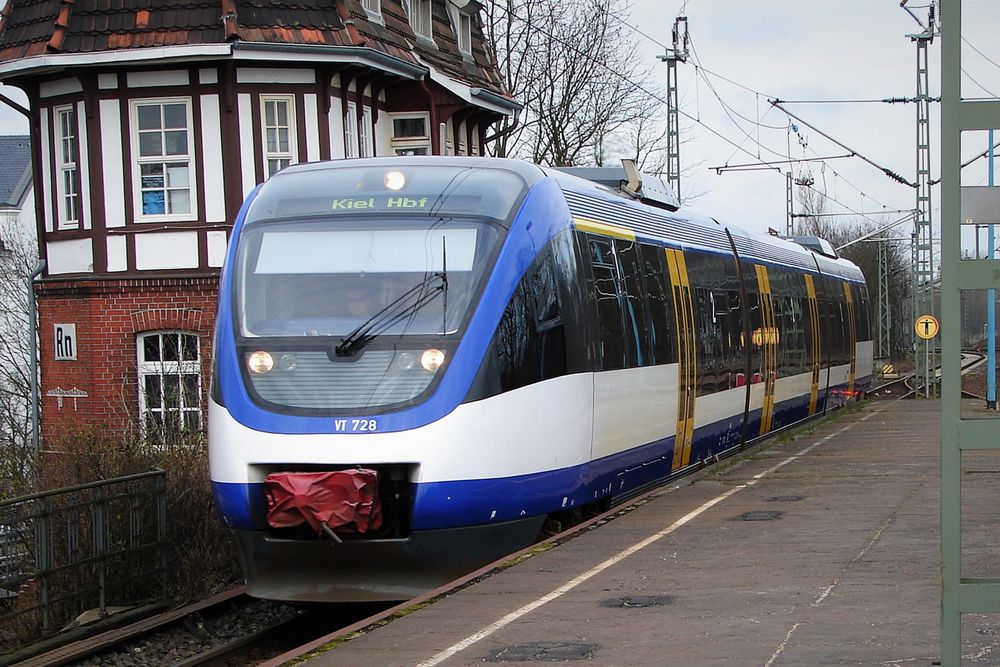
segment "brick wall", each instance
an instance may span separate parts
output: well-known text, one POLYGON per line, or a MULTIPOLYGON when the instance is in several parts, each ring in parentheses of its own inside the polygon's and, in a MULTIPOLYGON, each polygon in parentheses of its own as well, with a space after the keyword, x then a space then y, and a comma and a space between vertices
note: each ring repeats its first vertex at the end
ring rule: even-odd
POLYGON ((168 278, 158 279, 45 281, 36 285, 39 315, 41 383, 40 385, 42 439, 75 430, 95 428, 112 432, 124 432, 138 413, 139 406, 137 336, 148 331, 175 330, 198 334, 199 339, 202 379, 201 405, 204 412, 209 384, 212 337, 219 279, 212 278, 168 278), (56 324, 76 324, 75 361, 56 361, 56 324))

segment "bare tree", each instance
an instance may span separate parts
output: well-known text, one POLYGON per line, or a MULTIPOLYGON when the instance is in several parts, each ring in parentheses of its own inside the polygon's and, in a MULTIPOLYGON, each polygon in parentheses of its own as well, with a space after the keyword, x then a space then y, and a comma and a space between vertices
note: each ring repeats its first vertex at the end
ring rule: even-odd
POLYGON ((825 233, 835 233, 837 228, 833 226, 822 217, 826 210, 827 195, 820 190, 809 185, 799 185, 796 195, 802 210, 795 225, 796 233, 801 235, 816 236, 826 238, 825 233))
POLYGON ((641 68, 628 47, 632 38, 626 25, 626 10, 620 0, 494 0, 485 4, 484 21, 487 40, 492 46, 509 91, 524 107, 518 118, 501 123, 490 151, 496 156, 523 156, 537 163, 558 166, 598 164, 604 161, 605 150, 628 140, 613 137, 628 127, 625 137, 634 134, 641 162, 656 161, 646 157, 647 146, 653 147, 662 130, 654 129, 658 99, 648 91, 649 70, 641 68))
MULTIPOLYGON (((544 0, 493 0, 484 4, 482 13, 485 42, 497 64, 503 78, 506 90, 523 106, 535 106, 538 87, 533 85, 537 69, 541 64, 535 53, 542 37, 536 29, 544 0)), ((522 110, 512 117, 506 117, 496 124, 494 134, 486 138, 491 155, 498 157, 508 157, 514 154, 513 147, 517 145, 525 128, 535 122, 526 118, 522 110)))
POLYGON ((622 158, 633 159, 641 172, 658 175, 665 174, 667 166, 667 130, 662 118, 656 117, 662 113, 661 102, 655 98, 647 97, 645 103, 645 110, 635 119, 625 124, 609 137, 602 138, 602 150, 595 161, 598 166, 603 166, 606 161, 615 163, 622 158))
POLYGON ((32 479, 31 471, 32 455, 30 439, 30 382, 29 369, 32 341, 28 329, 28 306, 27 279, 38 259, 33 236, 17 224, 17 217, 0 215, 0 235, 6 251, 0 252, 0 358, 0 486, 6 490, 1 495, 15 495, 26 490, 25 483, 32 479))

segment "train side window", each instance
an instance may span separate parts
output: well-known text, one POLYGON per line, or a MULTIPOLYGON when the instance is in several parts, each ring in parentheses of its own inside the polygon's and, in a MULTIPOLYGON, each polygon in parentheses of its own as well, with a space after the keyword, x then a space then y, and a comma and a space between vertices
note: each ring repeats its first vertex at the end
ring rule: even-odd
POLYGON ((866 287, 862 284, 851 285, 855 306, 855 335, 858 342, 869 340, 871 339, 871 333, 870 314, 868 296, 866 287))
POLYGON ((844 309, 842 302, 832 302, 831 322, 833 326, 835 341, 834 348, 836 352, 835 360, 838 365, 843 365, 846 360, 845 352, 847 347, 845 338, 846 322, 844 309))
POLYGON ((722 336, 723 364, 722 369, 725 375, 722 381, 725 389, 737 387, 737 375, 742 371, 744 364, 744 354, 742 346, 742 331, 743 327, 741 298, 739 292, 734 290, 722 291, 716 299, 717 313, 722 336), (721 312, 720 308, 724 308, 725 312, 721 312))
POLYGON ((839 354, 837 338, 834 328, 835 316, 833 310, 835 306, 831 301, 823 301, 820 305, 822 309, 823 329, 825 340, 824 340, 827 359, 831 367, 839 364, 839 354))
POLYGON ((622 309, 618 286, 617 264, 611 240, 587 235, 594 281, 597 312, 600 333, 599 355, 604 370, 627 368, 626 351, 623 334, 622 309))
POLYGON ((804 373, 808 370, 808 353, 806 349, 805 320, 801 300, 798 295, 787 297, 787 311, 789 315, 789 326, 788 345, 790 361, 789 375, 804 373))
POLYGON ((520 281, 506 308, 493 340, 493 348, 500 377, 500 391, 508 391, 567 373, 567 360, 565 328, 561 314, 556 266, 550 249, 545 251, 520 281))
POLYGON ((697 329, 696 340, 698 375, 698 395, 704 395, 716 392, 718 388, 718 376, 721 351, 721 337, 715 313, 715 296, 711 290, 697 286, 694 290, 694 303, 697 314, 697 329))
POLYGON ((615 239, 614 243, 617 257, 621 291, 622 316, 624 327, 624 334, 627 340, 628 367, 639 367, 651 364, 649 350, 649 338, 642 286, 641 263, 638 243, 633 240, 615 239))
POLYGON ((677 363, 677 351, 676 328, 672 296, 670 290, 663 248, 649 245, 640 245, 640 252, 642 263, 642 276, 648 317, 647 321, 650 346, 651 363, 658 364, 677 363))

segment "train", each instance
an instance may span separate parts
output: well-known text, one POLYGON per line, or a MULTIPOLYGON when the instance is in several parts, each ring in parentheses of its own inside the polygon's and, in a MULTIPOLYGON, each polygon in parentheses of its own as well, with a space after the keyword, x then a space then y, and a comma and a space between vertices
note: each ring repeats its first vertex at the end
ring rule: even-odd
POLYGON ((873 381, 869 302, 863 273, 821 239, 767 236, 684 211, 662 180, 639 173, 632 165, 592 170, 546 168, 511 158, 408 156, 291 165, 257 187, 246 199, 236 219, 220 281, 208 419, 210 475, 217 512, 235 540, 248 591, 252 596, 289 601, 375 601, 409 599, 535 542, 549 520, 604 508, 793 424, 863 398, 873 381))

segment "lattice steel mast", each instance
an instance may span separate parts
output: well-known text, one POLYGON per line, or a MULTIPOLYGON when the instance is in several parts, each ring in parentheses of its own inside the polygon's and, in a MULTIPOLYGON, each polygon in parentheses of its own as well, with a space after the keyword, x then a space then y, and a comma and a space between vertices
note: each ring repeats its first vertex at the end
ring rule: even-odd
POLYGON ((891 329, 891 313, 889 295, 888 262, 890 240, 886 239, 878 241, 878 285, 877 314, 878 312, 877 329, 878 341, 876 357, 882 360, 888 359, 891 355, 890 333, 891 329))
POLYGON ((660 60, 667 62, 667 182, 680 202, 681 198, 680 172, 679 108, 678 99, 677 62, 686 62, 688 55, 688 33, 687 16, 678 16, 675 20, 672 32, 672 49, 668 49, 664 55, 659 56, 660 60))
MULTIPOLYGON (((917 148, 916 155, 916 214, 912 236, 913 306, 913 316, 933 315, 935 311, 934 296, 934 248, 931 215, 931 194, 930 167, 931 163, 929 110, 930 106, 929 84, 928 48, 936 33, 935 7, 932 3, 928 10, 928 23, 923 32, 907 36, 917 44, 917 91, 915 99, 917 110, 916 137, 917 148)), ((924 396, 929 397, 937 394, 934 372, 937 352, 920 344, 914 346, 914 359, 917 387, 924 387, 924 396)), ((903 3, 903 7, 924 27, 918 18, 903 3)))

